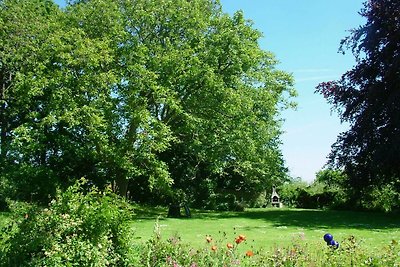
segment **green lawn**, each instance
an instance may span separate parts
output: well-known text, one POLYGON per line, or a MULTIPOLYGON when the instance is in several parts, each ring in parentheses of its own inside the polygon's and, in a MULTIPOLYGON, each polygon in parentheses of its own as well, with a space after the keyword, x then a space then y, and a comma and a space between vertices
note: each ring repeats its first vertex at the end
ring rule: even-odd
POLYGON ((177 235, 186 243, 190 243, 193 247, 200 247, 206 244, 205 237, 210 234, 214 239, 223 239, 224 243, 233 241, 235 236, 242 233, 248 238, 242 249, 249 249, 253 246, 259 248, 270 250, 277 246, 281 247, 298 242, 303 242, 313 246, 325 246, 323 235, 328 232, 332 234, 335 240, 340 242, 352 235, 360 242, 361 247, 368 250, 381 249, 390 244, 392 240, 400 241, 400 215, 368 212, 335 211, 289 209, 250 209, 245 212, 226 212, 222 213, 193 211, 190 219, 185 218, 179 219, 166 218, 166 209, 152 209, 148 211, 144 209, 137 209, 137 219, 132 224, 138 240, 147 240, 151 237, 157 217, 159 217, 159 224, 162 236, 166 238, 177 235), (226 232, 226 238, 223 237, 226 232))
MULTIPOLYGON (((166 217, 167 211, 163 208, 137 208, 135 218, 132 224, 137 242, 145 242, 152 236, 155 223, 158 219, 161 232, 163 238, 169 238, 173 236, 179 236, 183 242, 199 248, 206 244, 205 237, 210 234, 214 240, 219 240, 224 244, 228 242, 233 243, 236 236, 243 233, 248 240, 241 246, 243 250, 254 248, 262 248, 266 250, 272 250, 275 246, 284 247, 295 242, 304 242, 311 246, 325 246, 323 235, 328 232, 332 234, 336 240, 340 242, 352 235, 360 242, 361 247, 368 250, 381 249, 389 244, 393 239, 400 243, 400 214, 392 214, 365 212, 341 211, 307 210, 295 209, 249 209, 244 212, 214 212, 192 211, 192 218, 175 219, 166 217)), ((8 219, 8 213, 0 213, 0 226, 4 225, 8 219)))

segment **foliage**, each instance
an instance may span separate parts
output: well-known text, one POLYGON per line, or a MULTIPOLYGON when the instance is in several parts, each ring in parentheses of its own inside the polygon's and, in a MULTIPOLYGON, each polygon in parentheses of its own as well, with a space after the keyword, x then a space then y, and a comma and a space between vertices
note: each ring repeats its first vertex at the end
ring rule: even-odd
POLYGON ((299 199, 301 192, 305 191, 307 189, 308 185, 308 184, 300 179, 301 180, 291 180, 278 187, 279 197, 280 195, 280 200, 285 206, 290 207, 298 207, 302 204, 299 203, 299 199))
POLYGON ((316 179, 310 185, 300 180, 293 180, 284 184, 279 188, 281 199, 285 205, 290 207, 305 208, 331 208, 335 209, 342 208, 352 209, 349 198, 350 192, 348 188, 346 187, 347 177, 341 170, 325 169, 316 173, 316 179))
POLYGON ((398 210, 400 207, 400 193, 396 189, 393 182, 384 185, 376 186, 370 186, 368 192, 361 200, 360 206, 367 209, 384 211, 387 212, 394 210, 398 210))
POLYGON ((355 190, 348 186, 349 182, 348 177, 345 172, 340 170, 327 168, 316 173, 316 179, 311 184, 295 179, 285 183, 279 187, 279 193, 282 201, 287 207, 306 208, 319 208, 342 209, 352 210, 359 209, 382 211, 387 212, 395 210, 399 208, 400 196, 395 187, 396 182, 392 182, 384 185, 370 185, 362 196, 357 196, 355 190))
MULTIPOLYGON (((343 169, 349 179, 347 186, 354 190, 352 197, 356 199, 352 204, 359 205, 370 197, 373 191, 383 189, 385 184, 390 183, 393 190, 398 193, 400 189, 400 165, 398 156, 400 152, 400 112, 399 108, 400 92, 399 86, 400 28, 399 16, 400 12, 400 2, 393 0, 372 0, 366 2, 364 8, 360 13, 367 20, 365 24, 351 31, 351 35, 346 39, 342 41, 341 52, 346 48, 350 48, 355 56, 357 63, 355 67, 344 74, 340 80, 331 82, 321 83, 317 88, 317 92, 322 94, 333 107, 340 114, 341 120, 350 123, 350 129, 339 135, 330 155, 330 164, 343 169)), ((399 203, 397 199, 393 204, 397 207, 399 203)))
POLYGON ((325 203, 331 208, 341 208, 352 209, 351 196, 352 192, 350 188, 348 188, 348 177, 343 171, 335 169, 331 169, 323 169, 316 173, 316 179, 314 184, 321 184, 323 187, 323 193, 329 196, 329 203, 325 203))
MULTIPOLYGON (((230 191, 236 198, 253 199, 268 185, 283 179, 286 171, 280 150, 280 111, 292 105, 288 99, 294 95, 292 76, 275 68, 277 61, 271 53, 262 50, 257 43, 261 35, 239 11, 233 17, 222 13, 219 2, 212 0, 169 0, 157 2, 144 0, 116 0, 70 1, 62 10, 50 0, 0 0, 0 38, 5 41, 0 43, 0 96, 1 135, 0 144, 1 178, 7 181, 7 194, 13 198, 47 202, 49 195, 54 197, 57 188, 66 188, 82 175, 101 188, 111 183, 119 194, 144 202, 165 202, 170 188, 184 190, 194 204, 198 202, 196 192, 205 179, 214 179, 212 193, 223 194, 230 191)), ((200 196, 206 200, 210 195, 200 196)))
POLYGON ((0 243, 0 266, 113 266, 122 265, 127 249, 126 240, 132 237, 126 223, 131 218, 128 204, 119 197, 108 191, 102 192, 93 187, 89 188, 84 180, 80 180, 70 187, 63 193, 59 193, 55 199, 44 209, 34 205, 20 202, 16 202, 11 205, 12 212, 12 221, 2 229, 0 243))

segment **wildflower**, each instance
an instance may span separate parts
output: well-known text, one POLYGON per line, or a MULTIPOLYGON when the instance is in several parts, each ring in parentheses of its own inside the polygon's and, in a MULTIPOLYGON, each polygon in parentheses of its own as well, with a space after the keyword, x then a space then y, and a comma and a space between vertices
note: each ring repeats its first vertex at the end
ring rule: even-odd
POLYGON ((232 249, 234 247, 233 244, 229 243, 227 243, 227 247, 228 249, 232 249))
POLYGON ((239 235, 239 238, 243 240, 244 242, 246 239, 247 238, 243 235, 239 235))
POLYGON ((235 238, 235 242, 238 244, 239 244, 247 239, 246 238, 244 235, 239 235, 239 236, 235 238))
POLYGON ((212 240, 211 236, 207 236, 206 239, 207 242, 210 243, 212 242, 212 240))
POLYGON ((250 250, 246 252, 246 256, 249 257, 254 256, 254 253, 250 250))
POLYGON ((213 245, 211 248, 212 251, 216 251, 217 250, 217 246, 213 245))

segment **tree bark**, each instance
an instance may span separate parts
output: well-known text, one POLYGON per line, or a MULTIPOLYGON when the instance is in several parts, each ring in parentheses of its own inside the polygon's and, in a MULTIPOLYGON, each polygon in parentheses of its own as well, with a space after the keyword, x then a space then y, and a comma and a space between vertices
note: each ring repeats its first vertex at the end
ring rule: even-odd
POLYGON ((115 179, 114 184, 114 192, 120 195, 121 196, 126 198, 127 196, 128 187, 129 181, 127 178, 123 177, 118 177, 120 178, 115 179))

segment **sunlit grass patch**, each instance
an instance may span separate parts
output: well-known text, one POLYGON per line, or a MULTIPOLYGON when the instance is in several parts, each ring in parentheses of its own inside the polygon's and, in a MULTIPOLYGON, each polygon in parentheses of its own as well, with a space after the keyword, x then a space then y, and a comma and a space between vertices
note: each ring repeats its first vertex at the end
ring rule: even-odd
POLYGON ((400 241, 400 216, 395 214, 365 212, 343 211, 315 210, 289 209, 250 209, 244 212, 214 212, 192 211, 192 218, 175 219, 166 217, 166 210, 159 209, 150 216, 143 216, 132 222, 132 226, 138 239, 145 240, 151 237, 153 228, 156 218, 159 218, 160 231, 163 237, 167 238, 177 234, 182 240, 196 247, 202 246, 204 242, 204 237, 208 235, 215 236, 245 234, 251 246, 258 247, 268 250, 272 250, 277 246, 289 246, 295 242, 303 241, 314 246, 325 246, 323 235, 328 232, 333 234, 336 240, 340 242, 354 235, 365 248, 372 251, 389 244, 393 240, 400 241))

